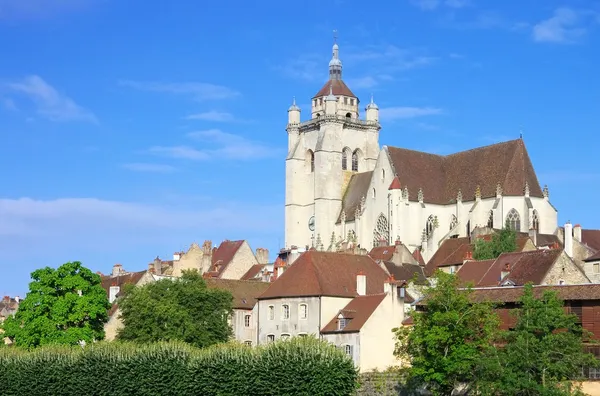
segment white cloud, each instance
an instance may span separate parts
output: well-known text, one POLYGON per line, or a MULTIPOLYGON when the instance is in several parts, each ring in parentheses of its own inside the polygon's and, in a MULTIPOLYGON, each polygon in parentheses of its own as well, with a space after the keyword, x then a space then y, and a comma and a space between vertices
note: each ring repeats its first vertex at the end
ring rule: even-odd
POLYGON ((6 84, 7 88, 28 98, 35 104, 37 113, 46 118, 52 121, 80 121, 97 122, 95 115, 90 111, 82 107, 76 103, 70 98, 59 92, 40 77, 36 75, 31 75, 21 80, 6 84))
POLYGON ((240 92, 224 86, 208 83, 195 82, 169 83, 160 82, 123 80, 118 83, 123 86, 143 91, 158 92, 185 95, 189 95, 193 97, 197 100, 218 100, 234 98, 240 96, 240 92))
POLYGON ((200 113, 189 115, 185 118, 189 120, 200 120, 218 122, 231 122, 235 121, 235 117, 230 113, 226 112, 222 112, 211 110, 211 111, 200 113))
POLYGON ((174 166, 164 164, 142 163, 128 163, 122 165, 123 168, 134 171, 138 172, 161 173, 168 173, 172 172, 176 170, 174 166))
POLYGON ((535 25, 532 32, 534 41, 539 42, 559 43, 566 44, 573 43, 587 32, 584 23, 584 15, 570 8, 559 8, 554 11, 553 16, 535 25))
POLYGON ((0 199, 0 235, 24 238, 33 241, 40 237, 60 238, 69 237, 85 238, 100 235, 109 238, 112 232, 122 237, 133 232, 158 236, 163 233, 178 229, 210 229, 211 234, 217 230, 264 230, 278 226, 276 219, 280 218, 280 206, 255 206, 233 202, 210 205, 205 203, 201 209, 178 208, 172 205, 166 206, 154 205, 132 202, 102 200, 95 198, 64 198, 52 200, 37 200, 28 198, 0 199))
POLYGON ((242 160, 251 160, 275 157, 282 154, 281 149, 263 143, 250 140, 238 135, 227 133, 217 129, 211 129, 192 132, 186 135, 194 140, 201 142, 203 148, 199 149, 189 146, 156 146, 149 149, 150 153, 176 158, 199 161, 204 160, 219 159, 242 160))
POLYGON ((427 107, 391 107, 380 109, 379 115, 382 120, 387 120, 391 121, 399 119, 405 119, 414 118, 433 115, 438 115, 443 113, 443 110, 439 108, 427 107))
POLYGON ((61 13, 80 10, 96 2, 95 0, 0 0, 0 20, 33 19, 48 17, 61 13))

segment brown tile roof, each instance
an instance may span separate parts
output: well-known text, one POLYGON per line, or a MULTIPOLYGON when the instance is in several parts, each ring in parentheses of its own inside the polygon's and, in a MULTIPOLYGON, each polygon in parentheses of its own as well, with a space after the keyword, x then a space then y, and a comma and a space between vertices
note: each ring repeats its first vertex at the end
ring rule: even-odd
POLYGON ((528 182, 531 196, 536 197, 543 197, 540 185, 522 139, 518 139, 460 152, 447 156, 443 156, 394 147, 387 147, 387 151, 394 170, 402 185, 408 188, 410 200, 417 200, 419 188, 423 190, 425 203, 447 204, 456 202, 458 191, 462 192, 464 202, 474 200, 475 191, 479 185, 482 198, 490 198, 495 197, 497 184, 501 184, 504 196, 522 196, 526 182, 528 182))
POLYGON ((122 287, 128 284, 137 284, 146 273, 146 271, 140 271, 138 272, 133 272, 127 273, 123 275, 114 276, 101 276, 101 285, 105 290, 108 297, 109 295, 111 286, 120 286, 120 291, 117 295, 117 297, 121 295, 122 287))
POLYGON ((245 240, 232 241, 224 240, 217 249, 213 251, 212 258, 212 263, 211 267, 208 272, 213 274, 217 277, 220 277, 239 249, 243 244, 245 240))
POLYGON ((414 264, 406 263, 399 265, 389 261, 385 261, 383 263, 390 274, 397 280, 410 281, 416 278, 416 284, 427 284, 427 279, 424 273, 424 270, 422 266, 414 264))
POLYGON ((389 190, 392 190, 401 189, 401 184, 398 178, 398 176, 395 176, 392 182, 389 187, 389 190))
POLYGON ((234 296, 233 305, 233 309, 252 309, 256 303, 259 296, 266 291, 270 284, 271 283, 266 282, 243 280, 219 279, 210 278, 212 279, 205 279, 208 288, 218 288, 228 290, 234 296))
POLYGON ((250 269, 240 278, 243 280, 251 280, 256 278, 261 272, 265 266, 264 264, 257 264, 250 267, 250 269))
POLYGON ((351 333, 360 331, 369 318, 385 298, 387 294, 377 294, 375 295, 368 295, 356 297, 347 304, 321 331, 321 333, 351 333), (346 318, 350 319, 343 330, 338 330, 338 316, 341 313, 346 318))
POLYGON ((269 299, 285 297, 316 296, 356 297, 356 277, 361 271, 366 277, 367 289, 365 294, 375 294, 382 293, 384 285, 389 275, 374 261, 368 256, 310 250, 301 255, 267 290, 259 299, 269 299))
POLYGON ((464 263, 461 267, 456 273, 456 275, 460 280, 463 285, 471 284, 474 286, 478 285, 483 277, 489 270, 494 263, 495 259, 490 260, 472 261, 468 261, 464 263))
POLYGON ((600 251, 598 251, 598 252, 583 260, 583 261, 587 262, 596 261, 600 260, 600 251))
MULTIPOLYGON (((565 300, 600 300, 600 284, 585 284, 581 285, 572 285, 552 286, 546 285, 533 287, 535 297, 539 297, 547 290, 557 292, 560 299, 565 300)), ((475 301, 488 301, 502 303, 517 302, 523 293, 524 287, 520 286, 514 287, 501 287, 474 289, 471 298, 475 301)))
POLYGON ((317 93, 313 98, 315 98, 329 95, 330 91, 330 85, 332 88, 333 95, 339 96, 340 95, 357 98, 342 80, 328 80, 323 86, 317 93))
MULTIPOLYGON (((384 246, 374 247, 368 254, 373 260, 380 261, 378 260, 385 261, 390 261, 392 258, 396 249, 396 245, 389 246, 384 246)), ((396 278, 399 279, 401 278, 396 278)))
POLYGON ((416 248, 412 254, 413 257, 419 264, 420 265, 424 267, 426 264, 419 248, 416 248))
POLYGON ((584 229, 582 229, 582 242, 587 245, 593 249, 597 251, 600 251, 600 230, 584 229))
POLYGON ((345 211, 346 217, 346 221, 354 221, 356 210, 359 207, 362 197, 366 197, 368 193, 368 189, 371 182, 373 171, 369 171, 367 172, 357 173, 352 176, 345 191, 342 203, 342 209, 338 218, 337 223, 341 223, 341 215, 342 211, 345 211))
MULTIPOLYGON (((536 237, 536 247, 545 247, 553 245, 555 242, 562 246, 562 242, 558 236, 553 234, 544 234, 538 233, 536 237)), ((529 238, 529 233, 525 232, 518 232, 517 235, 520 238, 524 238, 525 240, 529 238)))
POLYGON ((410 317, 406 317, 402 322, 402 325, 409 326, 415 325, 414 324, 414 320, 412 316, 408 316, 410 317))

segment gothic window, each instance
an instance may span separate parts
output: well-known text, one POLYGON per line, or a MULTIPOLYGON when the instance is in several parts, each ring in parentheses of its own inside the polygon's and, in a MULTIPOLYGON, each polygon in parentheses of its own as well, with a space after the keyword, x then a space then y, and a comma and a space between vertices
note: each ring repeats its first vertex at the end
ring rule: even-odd
POLYGON ((372 198, 375 199, 376 197, 376 191, 374 187, 372 190, 372 198))
POLYGON ((381 176, 383 182, 385 179, 385 169, 382 169, 381 176))
POLYGON ((454 215, 452 215, 449 229, 450 231, 454 229, 458 224, 457 217, 454 215))
POLYGON ((387 218, 382 214, 380 214, 377 219, 375 228, 373 232, 373 245, 374 247, 378 246, 382 240, 389 243, 389 226, 387 218))
POLYGON ((510 228, 516 231, 520 231, 521 227, 520 218, 519 214, 514 208, 509 211, 507 215, 506 220, 507 223, 510 228))
POLYGON ((471 233, 470 220, 469 220, 466 225, 466 235, 469 236, 471 235, 471 233))
POLYGON ((538 232, 539 232, 539 216, 537 210, 535 210, 533 211, 532 224, 532 228, 538 232))
POLYGON ((315 167, 314 160, 314 154, 312 150, 308 150, 306 154, 306 167, 308 172, 310 173, 314 172, 315 167))
POLYGON ((359 160, 358 155, 358 149, 352 153, 352 171, 358 171, 358 164, 359 160))
POLYGON ((342 169, 344 170, 348 170, 348 160, 352 155, 349 148, 344 148, 342 152, 342 169))
POLYGON ((428 238, 433 234, 434 226, 434 216, 432 215, 430 215, 427 220, 426 225, 426 234, 428 238))
POLYGON ((347 119, 350 119, 352 115, 351 113, 347 113, 346 116, 347 119))
POLYGON ((488 217, 487 226, 487 227, 492 228, 494 227, 494 221, 493 210, 490 210, 488 217))

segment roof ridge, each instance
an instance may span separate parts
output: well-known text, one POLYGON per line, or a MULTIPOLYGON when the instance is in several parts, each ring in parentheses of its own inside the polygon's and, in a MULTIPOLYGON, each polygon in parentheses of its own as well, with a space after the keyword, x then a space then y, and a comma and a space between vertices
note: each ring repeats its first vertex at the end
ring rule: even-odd
POLYGON ((509 140, 486 145, 463 150, 450 154, 444 155, 431 153, 414 149, 386 145, 386 147, 398 150, 410 151, 412 152, 424 154, 437 157, 444 159, 450 157, 460 154, 467 153, 477 150, 484 149, 495 146, 505 145, 511 143, 518 141, 522 139, 512 139, 514 140, 509 140))

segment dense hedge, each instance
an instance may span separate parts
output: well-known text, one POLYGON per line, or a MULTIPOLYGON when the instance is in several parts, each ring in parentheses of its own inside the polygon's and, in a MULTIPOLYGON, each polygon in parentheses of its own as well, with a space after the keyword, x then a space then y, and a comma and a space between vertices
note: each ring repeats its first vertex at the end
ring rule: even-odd
POLYGON ((349 396, 355 391, 357 384, 357 373, 351 360, 329 343, 309 337, 277 342, 266 346, 253 348, 238 344, 224 344, 201 350, 179 343, 162 343, 143 346, 124 343, 103 343, 81 347, 67 347, 41 348, 32 352, 26 352, 12 348, 0 348, 0 374, 1 394, 5 396, 70 395, 145 395, 200 395, 204 396, 245 395, 267 396, 306 395, 349 396))

